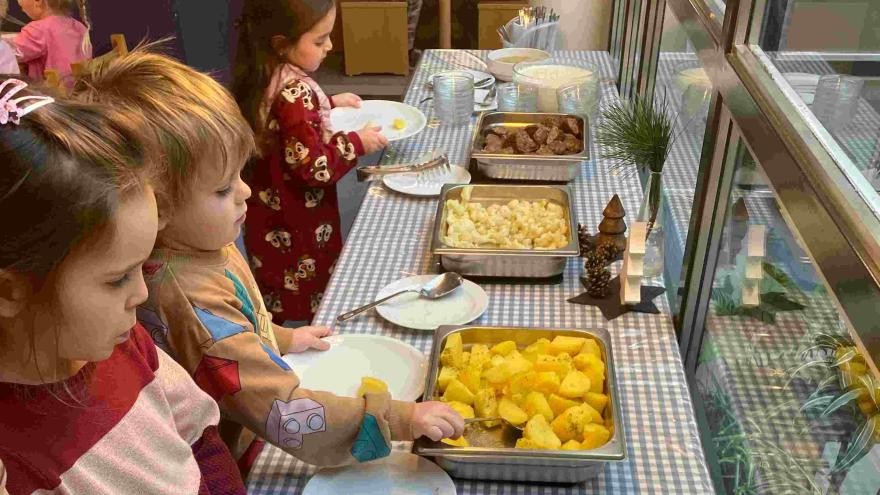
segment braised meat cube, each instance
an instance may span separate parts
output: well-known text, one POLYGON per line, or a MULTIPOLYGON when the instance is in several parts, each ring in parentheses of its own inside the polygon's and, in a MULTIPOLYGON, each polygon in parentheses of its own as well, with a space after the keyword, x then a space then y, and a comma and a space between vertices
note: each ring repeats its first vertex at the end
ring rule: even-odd
POLYGON ((580 136, 580 130, 578 120, 572 117, 566 117, 564 120, 564 131, 569 132, 576 136, 580 136))
POLYGON ((548 146, 555 154, 559 155, 568 154, 568 149, 566 145, 563 141, 559 140, 548 144, 548 146))
POLYGON ((516 140, 515 149, 520 153, 530 153, 536 150, 538 146, 532 138, 528 134, 525 130, 521 130, 516 133, 516 140))
POLYGON ((550 128, 546 142, 548 144, 562 139, 563 132, 557 127, 550 128))
POLYGON ((568 152, 575 153, 579 153, 581 150, 581 143, 580 139, 575 136, 571 134, 566 133, 562 141, 565 145, 568 152))
POLYGON ((485 137, 485 147, 496 146, 500 148, 504 142, 503 138, 495 134, 489 134, 485 137))
POLYGON ((508 136, 511 132, 512 134, 511 129, 501 126, 497 126, 499 127, 495 127, 491 128, 489 132, 494 134, 503 138, 508 136))
POLYGON ((505 147, 500 150, 500 153, 505 154, 516 154, 516 153, 513 147, 505 147))
POLYGON ((532 136, 534 140, 539 146, 546 144, 549 136, 550 128, 541 124, 536 130, 532 136))
POLYGON ((546 145, 541 145, 536 152, 537 155, 553 155, 555 154, 552 149, 551 149, 545 144, 546 145))
POLYGON ((563 121, 562 117, 556 116, 550 116, 545 118, 542 122, 545 126, 550 127, 560 127, 563 125, 563 121))

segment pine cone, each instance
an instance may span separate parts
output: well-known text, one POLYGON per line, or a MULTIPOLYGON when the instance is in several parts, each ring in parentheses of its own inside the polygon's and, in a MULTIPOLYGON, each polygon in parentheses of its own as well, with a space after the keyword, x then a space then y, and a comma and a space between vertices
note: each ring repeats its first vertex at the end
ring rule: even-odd
POLYGON ((605 260, 600 254, 599 256, 598 250, 592 250, 587 252, 585 256, 584 267, 588 274, 591 270, 597 270, 604 269, 605 265, 605 260))
POLYGON ((578 237, 581 255, 582 257, 586 257, 588 253, 594 250, 596 246, 591 235, 590 236, 589 230, 584 226, 578 223, 578 237))
POLYGON ((603 267, 599 269, 592 268, 588 269, 586 277, 587 287, 587 292, 591 297, 598 298, 603 298, 607 296, 609 292, 609 284, 611 276, 609 271, 603 267))
POLYGON ((597 256, 603 257, 605 264, 615 261, 622 251, 619 248, 619 247, 612 243, 605 242, 599 245, 596 249, 597 256))

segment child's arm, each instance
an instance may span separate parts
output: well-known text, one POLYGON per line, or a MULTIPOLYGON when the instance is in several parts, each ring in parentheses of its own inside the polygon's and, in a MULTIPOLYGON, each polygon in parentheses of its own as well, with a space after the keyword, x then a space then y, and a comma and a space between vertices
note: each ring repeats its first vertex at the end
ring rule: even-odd
POLYGON ((0 460, 0 495, 9 495, 6 489, 6 471, 3 465, 2 460, 0 460))
POLYGON ((295 328, 290 328, 277 325, 272 324, 279 350, 283 353, 300 353, 310 349, 314 349, 323 351, 330 349, 330 344, 320 338, 332 335, 332 330, 324 326, 306 326, 295 328))
POLYGON ((277 127, 283 148, 284 160, 290 168, 292 178, 301 180, 311 187, 325 187, 336 183, 350 170, 357 165, 357 157, 366 154, 358 133, 352 132, 339 132, 333 135, 328 143, 324 144, 321 121, 318 113, 317 98, 313 97, 307 84, 293 79, 275 100, 270 118, 270 129, 277 127))
POLYGON ((169 295, 177 280, 166 280, 161 295, 159 314, 169 327, 168 343, 178 360, 193 377, 196 384, 216 400, 224 414, 279 447, 309 463, 319 465, 339 465, 383 457, 390 454, 390 440, 412 440, 413 432, 411 421, 415 404, 391 400, 388 394, 368 394, 367 399, 339 397, 329 393, 302 389, 298 377, 280 357, 271 334, 272 330, 268 317, 251 308, 244 312, 233 305, 236 296, 233 292, 188 301, 183 293, 169 295), (254 320, 267 335, 260 336, 254 330, 254 320))
POLYGON ((30 23, 23 27, 20 33, 13 40, 16 50, 16 56, 20 62, 25 63, 45 55, 47 50, 46 35, 45 31, 38 24, 30 23))

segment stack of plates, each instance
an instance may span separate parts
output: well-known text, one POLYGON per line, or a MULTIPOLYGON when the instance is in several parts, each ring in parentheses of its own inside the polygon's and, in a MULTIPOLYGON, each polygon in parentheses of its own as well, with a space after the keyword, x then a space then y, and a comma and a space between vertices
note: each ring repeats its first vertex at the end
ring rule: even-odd
POLYGON ((820 76, 816 74, 806 73, 784 73, 783 75, 789 84, 795 91, 805 104, 810 105, 813 103, 820 76))

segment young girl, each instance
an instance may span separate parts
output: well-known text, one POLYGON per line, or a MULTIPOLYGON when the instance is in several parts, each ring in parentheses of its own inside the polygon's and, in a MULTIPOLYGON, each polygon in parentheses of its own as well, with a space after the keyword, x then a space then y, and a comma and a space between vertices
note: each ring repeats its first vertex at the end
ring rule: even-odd
POLYGON ((334 0, 251 0, 245 2, 242 18, 234 91, 243 112, 257 133, 260 157, 248 183, 254 191, 246 224, 246 248, 252 259, 254 273, 264 295, 272 302, 270 308, 277 323, 287 320, 311 320, 318 307, 342 246, 335 183, 357 164, 357 157, 380 149, 388 144, 377 128, 366 128, 358 132, 332 133, 329 115, 332 106, 360 106, 360 98, 350 92, 328 97, 308 74, 315 71, 332 47, 329 37, 335 21, 334 0), (314 260, 314 275, 306 279, 296 276, 299 260, 314 260))
POLYGON ((155 196, 134 164, 143 161, 136 137, 117 116, 98 108, 54 101, 28 89, 25 83, 12 79, 0 80, 0 211, 0 293, 0 492, 14 495, 38 493, 91 494, 129 493, 172 494, 245 494, 243 484, 233 461, 215 429, 220 416, 215 402, 197 387, 182 368, 156 347, 135 318, 135 308, 148 297, 140 267, 154 245, 158 223, 155 196))
POLYGON ((62 78, 70 75, 72 63, 92 58, 92 48, 88 32, 91 28, 87 11, 86 0, 17 0, 19 5, 32 22, 28 23, 14 39, 18 61, 27 66, 27 75, 34 80, 42 80, 45 69, 56 70, 62 78), (82 22, 75 20, 70 15, 76 1, 82 22))

